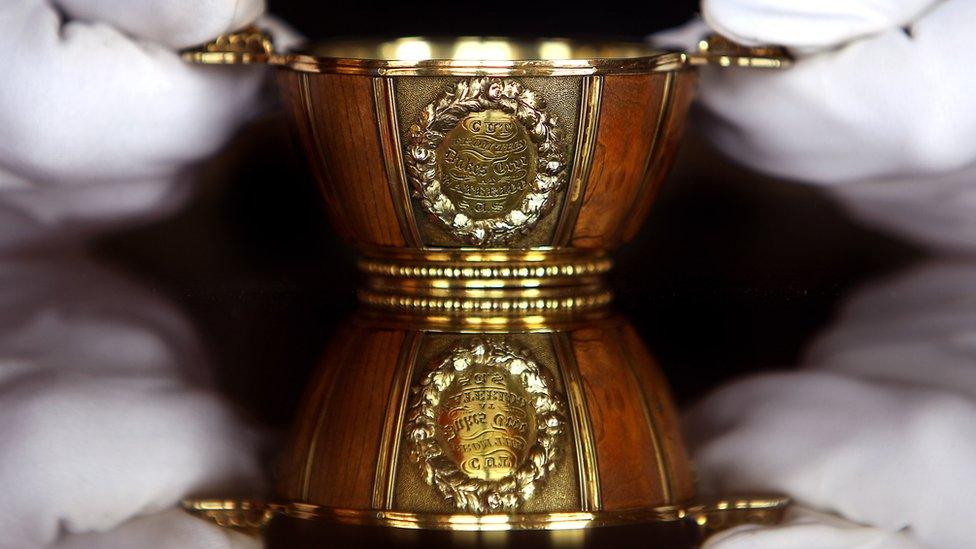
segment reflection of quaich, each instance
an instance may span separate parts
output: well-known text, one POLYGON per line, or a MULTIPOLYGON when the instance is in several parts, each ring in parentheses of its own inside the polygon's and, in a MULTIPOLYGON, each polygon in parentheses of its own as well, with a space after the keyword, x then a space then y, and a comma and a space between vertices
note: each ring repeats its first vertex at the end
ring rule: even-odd
POLYGON ((408 436, 414 442, 413 454, 421 466, 426 482, 435 487, 457 510, 480 513, 518 510, 544 484, 545 478, 559 463, 565 422, 563 396, 555 391, 549 375, 531 356, 528 350, 516 348, 501 340, 476 338, 460 343, 429 372, 415 389, 416 395, 408 425, 408 436))
POLYGON ((529 413, 528 396, 524 390, 511 383, 503 373, 482 368, 478 368, 468 374, 459 376, 451 390, 444 394, 437 423, 439 427, 437 436, 450 451, 462 471, 469 476, 486 480, 498 480, 512 473, 523 457, 529 445, 535 441, 535 415, 529 413))

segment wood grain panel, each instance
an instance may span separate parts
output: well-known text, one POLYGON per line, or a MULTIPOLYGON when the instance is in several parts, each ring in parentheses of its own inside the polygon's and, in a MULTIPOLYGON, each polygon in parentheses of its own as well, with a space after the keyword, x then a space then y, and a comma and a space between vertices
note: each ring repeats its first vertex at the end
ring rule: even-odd
POLYGON ((330 339, 323 355, 323 359, 311 378, 298 407, 297 421, 293 425, 288 437, 289 443, 276 463, 275 472, 275 492, 282 499, 300 501, 305 498, 308 458, 309 450, 313 443, 313 436, 322 418, 324 418, 333 395, 334 381, 351 350, 353 340, 351 330, 343 329, 330 339))
POLYGON ((574 353, 582 378, 585 397, 592 425, 596 449, 603 509, 607 511, 662 505, 666 500, 655 455, 656 451, 645 423, 639 419, 646 417, 639 387, 635 384, 625 355, 615 339, 615 326, 608 329, 594 327, 575 331, 571 334, 574 353))
POLYGON ((624 225, 621 243, 632 239, 642 225, 650 210, 658 191, 672 168, 684 129, 688 110, 696 92, 697 72, 685 71, 676 73, 661 130, 645 177, 641 184, 641 194, 636 198, 633 210, 623 221, 624 225))
MULTIPOLYGON (((315 143, 315 132, 306 113, 306 90, 303 84, 303 77, 301 73, 287 69, 278 69, 276 73, 281 101, 285 109, 290 115, 291 127, 295 137, 294 142, 299 145, 317 183, 322 187, 324 181, 328 181, 328 169, 321 154, 318 154, 311 144, 315 143)), ((323 193, 326 210, 334 228, 341 238, 353 241, 352 225, 346 217, 343 205, 339 204, 334 193, 323 193)))
POLYGON ((662 454, 662 470, 668 477, 670 503, 681 503, 689 501, 695 494, 694 480, 690 460, 681 433, 678 413, 671 397, 671 393, 668 383, 656 361, 631 325, 626 324, 617 332, 621 348, 626 355, 637 383, 643 392, 648 415, 648 428, 653 430, 662 454))
POLYGON ((294 76, 300 79, 297 86, 284 86, 294 116, 308 118, 305 138, 301 140, 305 152, 319 167, 317 174, 320 186, 331 211, 337 218, 337 222, 348 224, 347 232, 354 241, 381 246, 404 246, 405 240, 397 221, 382 150, 372 80, 363 76, 301 73, 294 76), (294 91, 287 89, 293 87, 299 90, 297 104, 294 91))
POLYGON ((618 230, 622 219, 632 207, 639 191, 638 180, 642 179, 653 142, 665 89, 666 73, 647 75, 609 75, 604 78, 599 127, 589 178, 571 242, 576 247, 604 247, 616 244, 611 242, 618 230))
MULTIPOLYGON (((390 391, 398 356, 405 332, 399 331, 378 331, 365 338, 360 332, 342 362, 331 366, 339 370, 331 381, 333 396, 318 417, 306 416, 305 421, 314 421, 316 425, 309 438, 314 444, 308 451, 308 479, 303 501, 322 505, 352 508, 369 508, 372 504, 373 485, 390 391)), ((324 360, 336 360, 335 356, 324 360)))

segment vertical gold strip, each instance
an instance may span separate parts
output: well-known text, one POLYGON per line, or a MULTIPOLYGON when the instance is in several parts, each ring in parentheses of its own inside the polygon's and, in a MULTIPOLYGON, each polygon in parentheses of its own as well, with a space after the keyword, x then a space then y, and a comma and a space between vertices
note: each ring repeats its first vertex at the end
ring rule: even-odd
POLYGON ((573 161, 573 169, 554 234, 553 246, 564 246, 569 244, 582 203, 591 168, 599 125, 600 105, 602 97, 603 76, 589 76, 582 79, 581 100, 576 143, 573 161))
POLYGON ((601 494, 595 440, 583 390, 581 374, 567 334, 562 332, 555 332, 553 336, 556 359, 562 375, 569 403, 569 410, 573 427, 577 467, 579 471, 579 486, 582 511, 598 511, 602 509, 601 494))
POLYGON ((666 504, 674 504, 673 487, 669 462, 663 448, 663 444, 660 438, 660 427, 654 419, 652 408, 636 370, 635 362, 631 353, 616 331, 612 331, 614 340, 618 348, 623 352, 629 373, 639 393, 647 428, 650 435, 658 467, 661 485, 666 504))
POLYGON ((372 504, 373 509, 382 510, 393 510, 395 484, 403 425, 410 394, 410 389, 417 356, 422 338, 421 333, 410 331, 402 344, 396 371, 387 406, 380 449, 375 472, 373 489, 372 504))
POLYGON ((394 80, 388 77, 377 77, 372 79, 378 130, 391 194, 401 232, 408 246, 413 247, 421 247, 422 243, 414 212, 404 167, 402 148, 399 132, 394 80))
MULTIPOLYGON (((665 80, 661 103, 658 110, 658 117, 655 123, 655 127, 651 145, 643 168, 638 192, 629 207, 627 215, 621 218, 611 243, 619 244, 623 237, 627 226, 638 207, 643 201, 649 182, 650 171, 654 166, 654 162, 657 157, 660 144, 663 140, 661 135, 664 122, 670 115, 674 94, 674 87, 675 70, 664 73, 665 80)), ((651 75, 651 79, 658 75, 651 75)))

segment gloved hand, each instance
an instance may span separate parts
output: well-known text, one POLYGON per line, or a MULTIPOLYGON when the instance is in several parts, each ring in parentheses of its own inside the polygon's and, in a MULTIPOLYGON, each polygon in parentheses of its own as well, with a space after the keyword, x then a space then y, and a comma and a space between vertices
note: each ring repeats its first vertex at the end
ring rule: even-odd
POLYGON ((791 494, 799 503, 878 527, 875 531, 802 516, 781 528, 733 531, 712 541, 714 548, 854 547, 895 545, 895 533, 904 530, 898 543, 950 548, 971 546, 975 511, 970 500, 976 484, 971 471, 976 452, 976 261, 959 259, 934 262, 861 292, 845 309, 833 328, 815 343, 798 371, 756 376, 725 386, 686 414, 686 431, 703 486, 715 491, 769 490, 791 494), (860 545, 873 538, 877 545, 860 545))
MULTIPOLYGON (((966 547, 972 544, 970 525, 976 516, 967 497, 976 487, 969 470, 976 453, 976 324, 976 135, 976 102, 968 94, 976 85, 976 76, 961 68, 954 52, 963 51, 976 16, 976 4, 962 0, 815 1, 811 0, 702 0, 703 17, 712 29, 742 44, 784 44, 798 57, 794 67, 781 71, 703 68, 696 123, 728 155, 754 168, 789 179, 823 184, 860 219, 892 229, 926 244, 943 257, 891 281, 865 289, 847 305, 844 313, 803 359, 800 370, 756 376, 727 385, 688 412, 685 428, 704 488, 721 493, 762 489, 792 494, 800 505, 779 528, 743 527, 714 537, 707 545, 714 548, 966 547)), ((657 42, 686 49, 710 30, 700 23, 656 37, 657 42)))
POLYGON ((72 243, 116 223, 158 215, 177 205, 192 181, 186 170, 221 147, 236 127, 255 111, 265 72, 259 67, 200 67, 181 62, 177 51, 251 23, 265 10, 262 0, 173 1, 169 0, 0 0, 0 266, 0 543, 0 547, 25 548, 57 543, 61 547, 231 547, 255 542, 171 508, 191 492, 225 493, 232 486, 245 492, 261 489, 256 452, 260 439, 211 388, 206 360, 185 320, 167 304, 91 262, 69 245, 47 258, 39 245, 72 243))
POLYGON ((207 360, 187 322, 167 302, 84 258, 59 252, 55 258, 0 259, 0 487, 0 548, 20 549, 51 544, 75 548, 134 547, 227 548, 257 543, 173 508, 181 498, 193 493, 260 493, 262 480, 257 454, 261 439, 212 388, 207 360))
POLYGON ((182 62, 176 50, 202 43, 251 23, 264 12, 263 0, 128 0, 122 3, 103 0, 1 0, 0 11, 0 153, 0 249, 59 238, 83 236, 118 221, 160 214, 179 204, 191 181, 184 177, 187 167, 217 151, 240 123, 254 113, 265 70, 259 67, 205 67, 182 62))
MULTIPOLYGON (((976 3, 960 0, 702 0, 702 14, 709 27, 734 40, 748 44, 777 44, 789 47, 798 59, 791 69, 779 71, 702 67, 696 123, 730 157, 758 170, 794 180, 827 184, 858 216, 943 249, 976 251, 976 103, 970 91, 976 89, 976 73, 965 68, 964 57, 976 17, 976 3)), ((686 49, 709 30, 700 24, 653 37, 661 44, 686 49)))

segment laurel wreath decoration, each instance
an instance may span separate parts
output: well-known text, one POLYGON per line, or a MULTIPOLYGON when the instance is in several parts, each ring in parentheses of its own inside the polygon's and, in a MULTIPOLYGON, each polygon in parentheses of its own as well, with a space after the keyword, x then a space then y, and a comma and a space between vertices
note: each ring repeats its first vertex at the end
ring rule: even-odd
POLYGON ((501 341, 473 338, 458 345, 439 362, 414 389, 415 397, 409 413, 407 436, 413 442, 412 455, 421 466, 426 482, 437 489, 459 511, 481 514, 515 511, 533 495, 544 477, 554 468, 560 455, 559 442, 564 432, 565 418, 562 396, 552 390, 553 385, 546 372, 533 360, 526 349, 516 349, 501 341), (529 447, 523 460, 511 474, 496 480, 473 478, 461 470, 435 437, 437 409, 442 395, 461 373, 474 366, 496 368, 519 380, 525 389, 536 415, 536 442, 529 447))
POLYGON ((456 235, 476 245, 486 245, 504 243, 529 230, 553 205, 555 194, 562 186, 565 175, 565 150, 557 118, 545 112, 546 104, 540 95, 513 79, 486 77, 469 78, 458 82, 421 112, 418 123, 410 127, 405 161, 407 174, 416 195, 426 210, 438 218, 456 235), (468 115, 490 109, 500 110, 512 116, 522 124, 538 149, 536 174, 519 206, 500 218, 472 219, 457 210, 452 201, 443 193, 436 169, 437 149, 446 134, 468 115))

